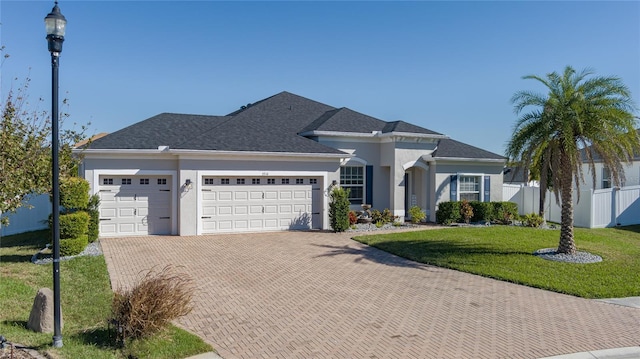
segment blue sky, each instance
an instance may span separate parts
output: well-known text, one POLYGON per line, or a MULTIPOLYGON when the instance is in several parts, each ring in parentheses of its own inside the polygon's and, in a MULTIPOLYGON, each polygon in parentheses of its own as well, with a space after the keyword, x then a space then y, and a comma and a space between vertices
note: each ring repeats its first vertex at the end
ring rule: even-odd
MULTIPOLYGON (((112 132, 162 112, 222 115, 284 90, 337 107, 343 106, 387 121, 404 120, 448 135, 455 139, 501 154, 516 121, 509 98, 519 89, 542 90, 534 81, 520 79, 525 75, 562 71, 567 64, 577 69, 591 67, 600 75, 620 76, 640 106, 640 2, 455 1, 391 2, 355 2, 81 1, 60 1, 59 6, 69 22, 60 64, 60 95, 69 99, 70 124, 91 122, 90 133, 112 132)), ((53 1, 5 1, 0 2, 1 42, 10 57, 2 63, 2 99, 26 77, 31 77, 30 100, 45 99, 38 106, 42 109, 50 109, 51 66, 45 38, 43 19, 53 6, 53 1)))

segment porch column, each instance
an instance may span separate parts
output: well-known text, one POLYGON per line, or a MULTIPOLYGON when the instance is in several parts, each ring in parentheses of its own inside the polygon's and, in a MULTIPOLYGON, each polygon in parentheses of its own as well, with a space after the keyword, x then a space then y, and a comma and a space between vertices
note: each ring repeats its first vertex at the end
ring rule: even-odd
POLYGON ((404 179, 405 171, 400 163, 400 165, 393 166, 390 172, 390 204, 391 208, 390 209, 394 215, 399 217, 404 220, 405 216, 405 186, 404 179))

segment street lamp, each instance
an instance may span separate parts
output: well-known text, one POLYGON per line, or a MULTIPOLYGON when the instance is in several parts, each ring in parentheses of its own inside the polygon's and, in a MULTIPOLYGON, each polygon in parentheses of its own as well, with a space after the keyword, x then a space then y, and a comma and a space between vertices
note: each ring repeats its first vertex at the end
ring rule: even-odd
POLYGON ((54 324, 53 347, 59 348, 63 346, 61 328, 60 280, 60 243, 59 210, 60 195, 59 190, 59 140, 58 105, 58 64, 64 38, 66 23, 65 17, 61 13, 56 0, 52 11, 44 18, 47 36, 48 48, 51 54, 52 74, 52 188, 52 214, 53 256, 54 324))

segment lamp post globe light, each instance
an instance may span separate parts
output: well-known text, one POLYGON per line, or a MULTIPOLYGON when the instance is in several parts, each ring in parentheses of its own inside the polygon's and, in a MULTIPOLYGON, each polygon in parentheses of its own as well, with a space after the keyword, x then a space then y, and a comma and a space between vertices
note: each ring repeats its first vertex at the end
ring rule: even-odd
POLYGON ((60 243, 59 210, 60 195, 59 190, 59 130, 58 107, 58 71, 59 57, 62 50, 62 46, 64 39, 66 23, 66 19, 61 13, 56 0, 52 11, 44 18, 47 36, 48 48, 51 54, 52 76, 52 110, 51 114, 52 122, 52 218, 53 266, 54 318, 54 324, 53 347, 59 348, 63 346, 61 328, 60 280, 60 243))

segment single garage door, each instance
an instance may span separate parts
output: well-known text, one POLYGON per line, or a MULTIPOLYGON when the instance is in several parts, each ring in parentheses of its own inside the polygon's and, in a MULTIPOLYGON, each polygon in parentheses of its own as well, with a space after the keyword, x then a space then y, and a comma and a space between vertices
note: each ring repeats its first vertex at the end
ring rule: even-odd
POLYGON ((100 236, 107 237, 130 235, 171 234, 171 184, 169 176, 110 176, 106 175, 99 178, 100 210, 100 236))
POLYGON ((281 177, 265 178, 229 177, 204 177, 201 188, 201 227, 203 233, 240 232, 256 232, 260 231, 321 228, 322 193, 318 178, 288 178, 281 177))

